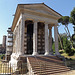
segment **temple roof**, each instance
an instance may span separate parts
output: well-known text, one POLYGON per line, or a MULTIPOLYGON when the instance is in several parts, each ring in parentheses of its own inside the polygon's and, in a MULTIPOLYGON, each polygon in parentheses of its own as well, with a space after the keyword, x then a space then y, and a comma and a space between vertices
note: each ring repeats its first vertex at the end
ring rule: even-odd
POLYGON ((28 13, 26 12, 30 13, 29 12, 36 14, 37 15, 41 14, 39 15, 48 16, 46 17, 50 16, 54 18, 59 19, 62 15, 57 12, 45 4, 43 3, 35 3, 33 4, 18 4, 14 18, 12 26, 12 28, 13 30, 15 26, 21 13, 28 13))
POLYGON ((58 15, 62 16, 62 15, 51 8, 45 4, 43 3, 35 3, 31 4, 18 4, 18 6, 23 5, 27 6, 25 5, 29 6, 30 5, 43 5, 47 7, 51 10, 58 14, 58 15))

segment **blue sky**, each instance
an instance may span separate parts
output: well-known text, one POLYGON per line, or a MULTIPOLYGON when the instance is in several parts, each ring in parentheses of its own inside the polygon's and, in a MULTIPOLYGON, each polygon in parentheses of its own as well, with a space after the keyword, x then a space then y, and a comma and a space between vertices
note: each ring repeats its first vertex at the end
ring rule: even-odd
MULTIPOLYGON (((15 17, 11 16, 15 13, 17 5, 18 4, 22 4, 35 3, 44 3, 59 13, 64 16, 70 16, 70 13, 75 6, 75 0, 0 0, 0 43, 2 43, 2 39, 3 35, 7 35, 7 31, 8 27, 10 27, 12 25, 13 19, 15 17)), ((65 26, 60 26, 59 28, 59 32, 62 33, 64 33, 65 32, 64 27, 65 26)), ((73 33, 73 27, 70 23, 69 26, 69 28, 72 35, 73 33)))

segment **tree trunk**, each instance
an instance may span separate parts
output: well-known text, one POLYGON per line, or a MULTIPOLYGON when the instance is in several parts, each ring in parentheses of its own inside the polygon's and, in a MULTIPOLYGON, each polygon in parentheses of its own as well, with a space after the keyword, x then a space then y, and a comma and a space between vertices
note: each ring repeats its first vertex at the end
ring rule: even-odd
POLYGON ((70 32, 68 28, 68 25, 65 25, 65 26, 67 29, 69 36, 71 44, 72 48, 73 46, 71 38, 70 32))
POLYGON ((69 29, 68 30, 68 25, 65 25, 65 26, 67 29, 70 39, 71 39, 71 37, 69 29))
POLYGON ((60 41, 61 47, 63 50, 63 45, 61 39, 59 32, 58 33, 58 37, 60 41))

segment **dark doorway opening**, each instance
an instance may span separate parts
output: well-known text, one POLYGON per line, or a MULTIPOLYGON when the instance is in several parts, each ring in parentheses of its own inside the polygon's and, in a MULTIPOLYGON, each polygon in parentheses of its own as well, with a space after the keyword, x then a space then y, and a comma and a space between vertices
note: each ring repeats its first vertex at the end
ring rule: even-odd
POLYGON ((27 54, 32 54, 33 52, 33 25, 34 24, 30 23, 28 24, 27 25, 27 54))

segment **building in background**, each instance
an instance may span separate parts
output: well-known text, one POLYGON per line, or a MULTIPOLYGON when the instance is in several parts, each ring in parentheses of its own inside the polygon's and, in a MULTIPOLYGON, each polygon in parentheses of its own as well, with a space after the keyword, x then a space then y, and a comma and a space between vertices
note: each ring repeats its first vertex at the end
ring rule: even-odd
POLYGON ((2 44, 0 44, 0 54, 5 54, 6 52, 6 40, 7 36, 5 34, 3 37, 2 44))
POLYGON ((10 61, 8 60, 10 60, 10 56, 12 53, 13 41, 13 34, 11 30, 11 26, 10 28, 8 28, 7 32, 7 36, 6 49, 6 60, 10 61))
POLYGON ((8 36, 4 35, 3 37, 2 48, 3 46, 6 50, 6 37, 8 36))

